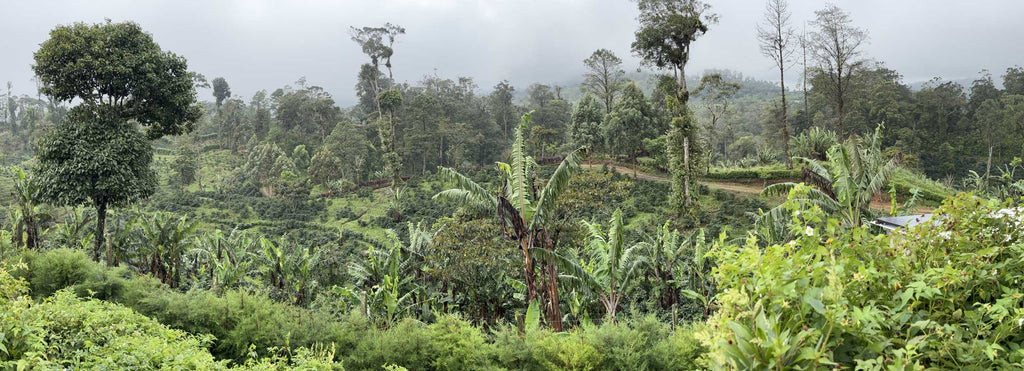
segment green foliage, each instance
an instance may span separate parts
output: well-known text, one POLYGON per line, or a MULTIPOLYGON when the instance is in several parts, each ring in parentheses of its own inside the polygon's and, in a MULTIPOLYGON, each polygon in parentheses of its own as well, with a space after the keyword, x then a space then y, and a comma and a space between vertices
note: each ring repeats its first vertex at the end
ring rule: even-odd
POLYGON ((32 67, 42 84, 40 92, 64 103, 78 98, 84 103, 78 107, 106 107, 98 113, 100 117, 79 117, 78 124, 99 121, 112 125, 132 120, 146 127, 146 138, 151 139, 191 132, 193 123, 203 114, 197 103, 192 78, 184 58, 160 49, 149 34, 145 33, 138 24, 132 22, 112 23, 108 19, 107 23, 93 24, 77 23, 55 27, 34 55, 35 63, 32 67))
POLYGON ((1019 368, 1024 360, 1019 325, 1024 318, 1024 296, 1019 289, 1021 249, 1020 216, 998 203, 963 195, 947 200, 930 223, 924 223, 904 233, 871 236, 865 228, 843 229, 836 220, 826 220, 821 208, 804 209, 799 218, 794 217, 792 231, 798 237, 792 242, 759 247, 754 237, 739 246, 721 241, 714 251, 719 265, 714 274, 720 285, 720 309, 711 320, 712 359, 719 367, 799 369, 818 366, 884 369, 912 367, 1000 369, 1019 368))
POLYGON ((643 93, 635 83, 626 86, 620 99, 605 119, 603 136, 606 141, 606 148, 615 154, 624 155, 634 158, 642 150, 643 140, 647 138, 653 138, 659 135, 652 110, 643 93))
MULTIPOLYGON (((898 168, 896 160, 885 157, 880 150, 882 126, 881 125, 871 134, 867 134, 862 138, 854 136, 839 144, 833 145, 828 152, 828 162, 823 163, 819 160, 797 157, 805 166, 803 170, 805 181, 815 186, 805 192, 806 198, 793 199, 789 201, 802 205, 813 204, 829 212, 839 215, 844 224, 851 226, 860 226, 864 217, 872 215, 869 206, 875 195, 882 191, 898 168)), ((791 192, 797 185, 793 183, 778 183, 765 188, 763 195, 780 195, 791 192)), ((785 204, 768 211, 777 222, 781 219, 780 214, 786 206, 785 204)))
POLYGON ((197 176, 199 172, 198 158, 198 154, 193 146, 188 144, 182 144, 176 151, 174 161, 171 166, 177 177, 178 184, 184 187, 189 185, 196 181, 197 176))
POLYGON ((103 280, 103 273, 95 263, 91 262, 89 258, 83 251, 66 249, 57 249, 38 253, 28 252, 24 253, 23 257, 28 269, 22 272, 15 271, 29 281, 33 296, 40 298, 45 298, 62 289, 83 283, 103 280))
POLYGON ((746 168, 736 168, 732 167, 726 168, 713 168, 704 176, 709 179, 724 180, 771 180, 796 179, 800 177, 800 169, 786 169, 784 165, 780 164, 761 166, 746 168))
POLYGON ((145 137, 134 128, 134 124, 110 115, 96 115, 84 108, 76 108, 41 141, 37 154, 39 160, 38 177, 43 198, 57 205, 78 205, 90 202, 96 205, 108 203, 112 206, 126 206, 152 194, 156 187, 156 177, 150 166, 152 159, 152 149, 145 137))
POLYGON ((899 195, 910 195, 914 189, 919 190, 921 199, 938 204, 955 194, 953 190, 941 183, 928 178, 924 175, 904 168, 899 168, 892 176, 890 183, 896 190, 899 195))
POLYGON ((597 151, 605 143, 605 139, 601 126, 604 116, 601 111, 600 104, 591 94, 585 94, 583 98, 574 106, 571 115, 571 126, 569 132, 572 143, 577 146, 588 146, 597 151))
POLYGON ((672 175, 672 191, 668 202, 678 215, 689 210, 695 193, 696 177, 700 168, 700 156, 695 155, 703 152, 699 146, 697 122, 689 108, 682 106, 678 117, 673 118, 666 141, 666 145, 670 171, 672 175))

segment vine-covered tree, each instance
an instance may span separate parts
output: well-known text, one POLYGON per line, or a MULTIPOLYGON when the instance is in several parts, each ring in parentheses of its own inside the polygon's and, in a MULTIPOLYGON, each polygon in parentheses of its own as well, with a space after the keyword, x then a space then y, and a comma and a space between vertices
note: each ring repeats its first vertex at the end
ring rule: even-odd
POLYGON ((696 127, 679 127, 695 121, 686 107, 689 96, 686 83, 685 67, 690 57, 690 44, 708 31, 708 26, 717 22, 718 16, 710 11, 710 6, 699 0, 639 0, 638 5, 640 12, 638 19, 641 27, 635 34, 636 40, 631 44, 633 52, 641 58, 645 64, 670 69, 679 82, 676 86, 675 103, 671 104, 671 109, 675 118, 672 122, 666 148, 670 158, 670 171, 673 175, 673 191, 672 200, 682 201, 681 203, 673 202, 676 206, 689 208, 691 197, 690 190, 694 165, 690 162, 696 152, 696 143, 690 143, 696 136, 696 127))
POLYGON ((147 140, 189 132, 203 112, 197 103, 192 73, 188 71, 185 59, 162 49, 135 22, 113 23, 109 21, 98 24, 78 23, 56 27, 35 53, 33 69, 41 83, 40 91, 58 102, 81 101, 41 142, 37 152, 41 185, 46 199, 56 204, 69 205, 91 203, 98 211, 93 257, 98 260, 104 243, 104 223, 108 206, 125 206, 153 194, 156 186, 156 178, 149 165, 152 160, 152 147, 147 140))

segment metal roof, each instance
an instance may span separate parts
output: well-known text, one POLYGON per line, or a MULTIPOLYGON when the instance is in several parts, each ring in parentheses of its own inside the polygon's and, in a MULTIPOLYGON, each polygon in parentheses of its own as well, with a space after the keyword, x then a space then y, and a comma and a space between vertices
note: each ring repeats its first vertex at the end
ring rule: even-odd
POLYGON ((888 232, 901 228, 909 228, 927 221, 933 216, 930 212, 925 214, 919 214, 894 217, 885 217, 876 219, 869 224, 882 228, 888 232))

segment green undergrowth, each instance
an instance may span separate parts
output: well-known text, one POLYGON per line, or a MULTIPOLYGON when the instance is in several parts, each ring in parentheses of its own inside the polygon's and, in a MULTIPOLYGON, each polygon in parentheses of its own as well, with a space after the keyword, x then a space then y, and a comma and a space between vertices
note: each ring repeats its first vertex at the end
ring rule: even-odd
POLYGON ((933 180, 922 174, 914 172, 907 169, 901 168, 896 171, 889 183, 896 189, 898 195, 904 197, 910 194, 912 189, 919 189, 919 198, 930 205, 937 205, 941 204, 943 200, 954 195, 956 191, 946 186, 939 182, 933 180))
POLYGON ((775 165, 744 168, 740 167, 718 168, 711 168, 705 176, 707 179, 720 180, 772 180, 795 179, 800 178, 800 169, 796 167, 792 169, 788 169, 782 164, 775 164, 775 165))
POLYGON ((586 324, 561 334, 542 329, 521 330, 517 325, 499 323, 486 330, 454 315, 444 314, 429 324, 409 317, 390 323, 373 323, 358 312, 329 314, 273 301, 259 292, 227 290, 222 296, 203 290, 179 292, 122 268, 109 268, 89 260, 83 251, 59 249, 42 252, 26 251, 8 260, 17 262, 2 283, 3 292, 16 292, 4 299, 20 301, 18 316, 32 320, 14 321, 8 312, 3 318, 3 332, 10 334, 14 326, 22 326, 21 335, 3 339, 1 345, 22 350, 1 359, 41 367, 167 369, 221 369, 234 366, 255 369, 291 368, 330 369, 380 370, 383 365, 396 365, 412 370, 481 370, 520 369, 525 370, 672 369, 685 370, 703 367, 705 349, 695 336, 697 329, 688 324, 673 331, 663 320, 652 316, 621 319, 618 323, 586 324), (60 352, 46 353, 47 345, 60 344, 60 352))

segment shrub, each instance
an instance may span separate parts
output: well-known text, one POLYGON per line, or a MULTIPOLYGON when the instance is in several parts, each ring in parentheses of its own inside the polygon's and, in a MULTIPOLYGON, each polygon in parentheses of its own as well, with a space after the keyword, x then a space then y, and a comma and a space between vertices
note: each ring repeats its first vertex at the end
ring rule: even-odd
POLYGON ((432 368, 436 370, 478 370, 491 368, 490 361, 491 345, 487 343, 484 335, 479 328, 472 326, 472 324, 453 315, 445 315, 438 318, 438 321, 428 326, 428 331, 430 338, 430 353, 433 357, 432 368))
POLYGON ((651 357, 650 368, 657 370, 696 370, 708 368, 705 357, 707 349, 696 336, 698 332, 703 331, 703 324, 688 324, 677 329, 664 339, 656 344, 651 351, 651 357))
POLYGON ((705 177, 709 179, 726 180, 768 180, 795 179, 800 177, 800 170, 797 168, 791 169, 787 169, 782 165, 773 165, 771 166, 765 166, 746 168, 712 168, 705 177))
POLYGON ((1007 205, 963 195, 947 200, 929 223, 923 223, 903 233, 872 235, 864 228, 842 229, 836 220, 825 220, 819 208, 810 208, 794 219, 796 241, 761 248, 753 237, 741 246, 722 243, 715 249, 720 309, 709 321, 713 362, 719 367, 754 369, 769 367, 804 369, 819 366, 865 369, 925 368, 942 369, 1019 369, 1024 367, 1024 332, 1019 331, 1024 320, 1024 298, 1019 277, 1024 276, 1024 222, 1019 214, 1006 211, 1007 205))
POLYGON ((355 370, 379 370, 382 365, 390 364, 407 368, 411 370, 425 370, 432 369, 431 339, 426 325, 412 318, 405 318, 390 328, 364 337, 349 356, 345 364, 355 370))
POLYGON ((46 297, 61 289, 85 282, 99 281, 103 279, 103 273, 99 265, 91 261, 85 252, 79 250, 63 249, 57 249, 44 252, 35 252, 28 250, 21 256, 27 262, 29 270, 25 272, 25 278, 29 279, 32 295, 38 298, 46 297))

